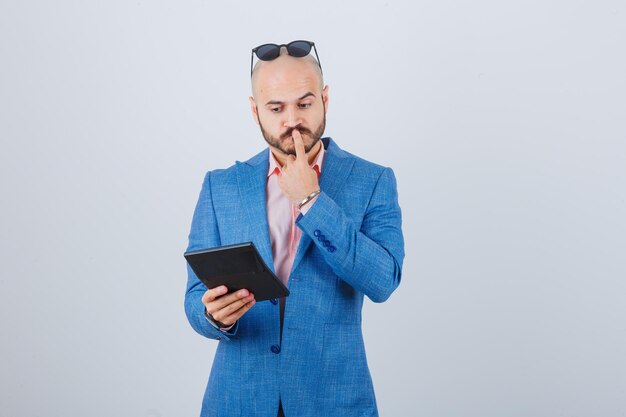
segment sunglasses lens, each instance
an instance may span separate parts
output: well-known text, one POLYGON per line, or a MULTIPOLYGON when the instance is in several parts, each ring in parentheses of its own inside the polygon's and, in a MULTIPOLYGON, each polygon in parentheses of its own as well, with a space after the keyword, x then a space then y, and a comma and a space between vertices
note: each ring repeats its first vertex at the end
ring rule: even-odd
POLYGON ((304 41, 295 41, 287 45, 288 54, 294 57, 303 57, 309 54, 311 50, 311 43, 304 41))
POLYGON ((260 60, 267 61, 273 60, 277 58, 280 54, 280 50, 279 45, 267 44, 261 46, 257 48, 255 52, 257 56, 260 60))

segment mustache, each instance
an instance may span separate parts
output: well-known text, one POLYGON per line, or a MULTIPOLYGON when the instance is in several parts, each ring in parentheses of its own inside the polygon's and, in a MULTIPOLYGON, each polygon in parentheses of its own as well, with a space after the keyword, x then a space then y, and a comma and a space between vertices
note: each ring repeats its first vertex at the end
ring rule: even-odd
POLYGON ((287 129, 287 131, 282 134, 281 133, 280 139, 287 139, 292 137, 292 134, 294 130, 298 130, 299 131, 301 135, 307 134, 312 137, 312 131, 307 128, 300 126, 294 126, 296 127, 291 127, 287 129))

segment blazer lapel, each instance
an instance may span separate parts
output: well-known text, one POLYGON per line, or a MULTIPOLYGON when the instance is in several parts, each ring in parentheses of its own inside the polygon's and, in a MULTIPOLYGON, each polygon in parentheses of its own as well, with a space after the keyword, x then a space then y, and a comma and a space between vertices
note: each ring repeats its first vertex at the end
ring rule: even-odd
MULTIPOLYGON (((355 160, 338 147, 334 141, 330 138, 322 138, 326 151, 324 158, 320 180, 320 189, 334 201, 350 173, 355 160)), ((312 241, 308 235, 302 234, 292 268, 292 272, 297 268, 312 241)))
POLYGON ((249 225, 248 234, 255 245, 260 255, 271 270, 274 271, 274 266, 267 219, 266 194, 266 186, 269 155, 267 149, 246 162, 237 162, 237 178, 241 204, 243 204, 247 219, 241 223, 249 225))

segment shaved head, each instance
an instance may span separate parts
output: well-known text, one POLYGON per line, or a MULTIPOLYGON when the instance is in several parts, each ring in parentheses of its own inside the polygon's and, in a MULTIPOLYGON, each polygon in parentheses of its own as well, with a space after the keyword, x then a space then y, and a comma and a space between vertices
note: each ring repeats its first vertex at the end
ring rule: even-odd
POLYGON ((323 87, 323 77, 320 66, 315 58, 310 54, 304 57, 293 57, 287 54, 286 48, 282 47, 280 56, 274 60, 270 61, 264 61, 260 60, 255 64, 252 75, 252 94, 256 99, 258 96, 259 88, 264 88, 266 82, 273 83, 282 81, 287 77, 291 77, 293 73, 298 73, 302 75, 315 78, 317 84, 322 91, 323 87))

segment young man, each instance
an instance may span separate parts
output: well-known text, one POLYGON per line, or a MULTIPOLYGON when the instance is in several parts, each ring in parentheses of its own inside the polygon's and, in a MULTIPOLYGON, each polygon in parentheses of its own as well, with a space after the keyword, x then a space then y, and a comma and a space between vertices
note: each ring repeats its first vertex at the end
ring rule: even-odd
POLYGON ((227 169, 210 171, 205 178, 192 222, 188 250, 193 250, 252 241, 265 261, 291 290, 288 298, 255 303, 254 295, 245 290, 228 294, 225 286, 207 289, 189 268, 185 307, 189 323, 199 334, 219 341, 202 407, 202 416, 335 416, 378 416, 361 333, 361 313, 364 295, 376 302, 385 301, 400 283, 404 247, 395 180, 392 170, 361 159, 343 150, 331 138, 322 138, 328 106, 328 86, 324 86, 320 63, 310 55, 313 42, 295 41, 285 45, 263 45, 253 50, 259 60, 252 73, 251 113, 270 147, 245 162, 239 162, 227 169))

